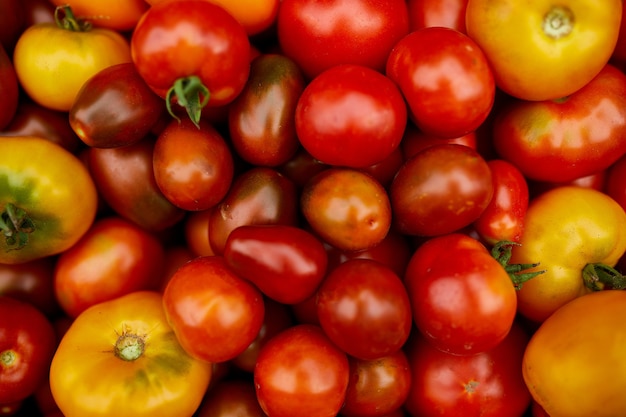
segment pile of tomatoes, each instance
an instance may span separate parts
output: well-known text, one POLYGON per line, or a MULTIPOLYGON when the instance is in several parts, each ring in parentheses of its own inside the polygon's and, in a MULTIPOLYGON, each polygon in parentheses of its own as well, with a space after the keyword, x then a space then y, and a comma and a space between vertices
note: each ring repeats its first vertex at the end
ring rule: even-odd
POLYGON ((0 10, 0 415, 222 417, 429 417, 434 416, 541 417, 626 416, 625 328, 626 300, 626 126, 626 28, 621 0, 162 0, 2 0, 0 10))

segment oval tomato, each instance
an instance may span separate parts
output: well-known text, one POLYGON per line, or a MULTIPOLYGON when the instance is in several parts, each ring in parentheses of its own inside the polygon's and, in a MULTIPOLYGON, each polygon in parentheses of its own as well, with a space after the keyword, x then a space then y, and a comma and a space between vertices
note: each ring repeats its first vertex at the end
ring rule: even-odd
POLYGON ((546 0, 535 1, 531 4, 524 2, 512 2, 508 0, 468 0, 466 12, 467 33, 480 47, 488 58, 498 87, 512 96, 525 100, 550 100, 567 96, 581 88, 600 72, 611 56, 618 38, 622 12, 622 0, 609 0, 599 3, 594 0, 566 0, 562 1, 546 0))
POLYGON ((0 227, 4 236, 0 241, 0 263, 20 263, 60 253, 66 250, 76 243, 90 227, 95 218, 98 198, 95 185, 87 169, 78 158, 60 146, 45 139, 34 137, 1 137, 0 142, 0 152, 3 156, 3 162, 0 166, 0 205, 2 209, 0 220, 0 227))
POLYGON ((50 369, 50 387, 55 401, 65 417, 94 416, 170 416, 191 417, 198 408, 211 380, 212 364, 191 358, 181 346, 166 319, 160 293, 147 291, 138 291, 92 306, 80 314, 72 323, 65 333, 54 355, 50 369))

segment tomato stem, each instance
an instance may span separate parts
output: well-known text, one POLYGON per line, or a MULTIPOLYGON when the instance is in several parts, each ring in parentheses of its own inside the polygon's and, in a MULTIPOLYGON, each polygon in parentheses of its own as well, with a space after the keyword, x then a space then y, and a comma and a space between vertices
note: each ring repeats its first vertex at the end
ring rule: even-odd
POLYGON ((92 27, 91 23, 78 18, 74 14, 69 5, 62 5, 55 8, 54 15, 54 19, 56 24, 59 28, 71 31, 80 32, 89 31, 92 27))
POLYGON ((605 264, 599 263, 590 263, 583 268, 582 275, 585 286, 593 291, 600 291, 606 289, 610 289, 621 290, 626 289, 626 277, 615 269, 605 264))
POLYGON ((169 114, 177 120, 181 121, 173 111, 171 105, 174 98, 176 98, 178 104, 186 109, 188 115, 195 126, 199 128, 199 123, 201 116, 201 112, 208 102, 210 97, 210 93, 208 89, 202 82, 198 76, 190 76, 177 79, 172 87, 168 91, 166 97, 166 106, 169 114))
POLYGON ((0 213, 0 230, 4 236, 7 250, 12 250, 21 249, 28 244, 29 235, 35 231, 35 226, 33 222, 28 216, 25 210, 15 206, 11 203, 6 203, 3 213, 0 213))
POLYGON ((532 271, 527 271, 540 265, 539 263, 519 264, 509 264, 512 254, 512 248, 515 246, 522 246, 518 243, 510 241, 500 241, 494 245, 491 251, 491 255, 501 264, 511 279, 516 289, 517 290, 521 289, 524 283, 537 276, 544 273, 546 270, 532 271))
POLYGON ((119 358, 126 361, 133 361, 141 357, 145 349, 145 343, 142 337, 129 333, 122 333, 116 342, 114 353, 119 358))
POLYGON ((542 28, 545 34, 551 38, 556 39, 569 35, 573 29, 574 21, 574 16, 569 8, 562 6, 555 6, 549 11, 548 11, 544 17, 542 24, 542 28))

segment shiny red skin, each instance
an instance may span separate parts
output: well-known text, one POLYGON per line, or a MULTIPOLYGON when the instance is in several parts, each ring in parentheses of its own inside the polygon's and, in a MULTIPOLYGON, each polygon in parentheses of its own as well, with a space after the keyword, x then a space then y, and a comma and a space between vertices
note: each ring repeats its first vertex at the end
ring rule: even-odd
POLYGON ((306 230, 294 226, 276 225, 246 225, 236 228, 229 234, 223 253, 224 259, 234 272, 256 285, 267 297, 284 304, 293 304, 301 302, 312 296, 326 275, 328 260, 327 253, 321 240, 306 230))
POLYGON ((161 2, 149 8, 134 28, 130 43, 132 58, 140 75, 150 87, 163 97, 168 89, 173 86, 177 79, 192 76, 198 76, 203 84, 208 88, 210 95, 208 106, 220 106, 231 102, 241 92, 249 75, 250 45, 247 34, 239 22, 221 7, 205 1, 183 0, 174 2, 161 2))
POLYGON ((407 160, 397 173, 389 189, 389 195, 394 215, 394 224, 398 231, 404 234, 422 236, 436 236, 457 231, 471 224, 480 217, 493 196, 493 185, 491 171, 487 163, 477 151, 464 145, 452 144, 443 144, 428 147, 407 160))
POLYGON ((0 296, 0 358, 0 405, 5 404, 11 405, 22 401, 33 394, 46 381, 51 361, 56 348, 57 339, 53 326, 43 313, 31 304, 5 296, 0 296))
POLYGON ((493 132, 494 146, 500 157, 516 165, 527 179, 550 182, 568 182, 606 169, 626 153, 626 143, 623 139, 626 135, 626 75, 611 65, 607 65, 592 81, 568 97, 558 100, 532 102, 513 100, 499 110, 494 121, 493 132))
POLYGON ((495 100, 495 83, 493 75, 484 53, 472 39, 457 30, 443 27, 427 27, 410 33, 397 43, 389 55, 385 72, 400 88, 408 104, 410 118, 424 132, 432 135, 449 138, 462 136, 475 130, 484 122, 491 111, 495 100))
POLYGON ((407 3, 411 31, 413 31, 427 27, 439 26, 451 28, 466 34, 465 17, 465 13, 468 0, 408 0, 407 3))
POLYGON ((517 308, 517 297, 515 288, 510 278, 501 265, 479 241, 467 235, 459 233, 453 233, 431 238, 416 249, 408 265, 404 280, 411 303, 414 324, 432 345, 445 352, 460 355, 472 355, 492 349, 506 337, 514 321, 517 308))
POLYGON ((365 259, 353 259, 343 263, 331 271, 317 291, 317 313, 322 329, 335 344, 352 357, 365 360, 372 360, 390 355, 400 350, 408 338, 412 325, 412 313, 409 297, 402 281, 391 269, 376 261, 365 259))
POLYGON ((283 52, 299 65, 309 79, 336 65, 345 64, 363 65, 382 72, 389 52, 395 43, 409 32, 408 10, 404 0, 369 0, 365 1, 355 0, 283 0, 279 8, 277 19, 277 32, 279 44, 283 52))
POLYGON ((382 161, 391 154, 399 145, 407 122, 407 111, 405 102, 398 88, 388 77, 366 66, 347 64, 333 67, 320 74, 307 85, 298 101, 295 114, 295 125, 297 134, 301 144, 312 156, 324 163, 331 165, 355 168, 364 168, 382 161))
POLYGON ((253 376, 258 400, 264 411, 272 417, 333 417, 338 414, 345 398, 349 377, 349 363, 346 354, 334 345, 317 325, 299 324, 280 333, 267 342, 260 352, 253 376))

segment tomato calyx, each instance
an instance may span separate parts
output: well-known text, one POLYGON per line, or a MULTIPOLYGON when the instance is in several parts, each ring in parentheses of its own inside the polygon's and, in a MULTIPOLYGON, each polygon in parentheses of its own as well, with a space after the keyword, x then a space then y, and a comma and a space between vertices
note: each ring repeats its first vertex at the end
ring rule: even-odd
POLYGON ((27 213, 24 209, 17 207, 11 203, 6 203, 3 213, 0 213, 0 229, 5 238, 5 242, 8 249, 6 250, 15 250, 20 249, 27 245, 29 236, 29 234, 35 232, 35 224, 29 217, 27 213))
POLYGON ((142 356, 145 350, 145 342, 142 336, 124 331, 118 338, 114 347, 114 352, 115 356, 125 361, 132 361, 136 360, 142 356))
POLYGON ((611 289, 618 290, 626 289, 626 276, 622 274, 614 268, 602 263, 590 263, 583 268, 582 275, 585 286, 593 291, 598 291, 611 289))
POLYGON ((13 366, 17 360, 17 355, 14 351, 9 349, 2 352, 0 352, 0 367, 5 368, 7 368, 13 366))
POLYGON ((573 13, 569 8, 562 6, 555 6, 549 10, 544 17, 542 23, 542 30, 549 38, 557 39, 569 35, 573 29, 574 21, 575 21, 573 13))
POLYGON ((91 22, 86 21, 75 16, 69 5, 63 5, 55 8, 54 15, 54 20, 57 26, 62 29, 77 32, 82 32, 89 31, 92 27, 91 22))
POLYGON ((169 114, 180 122, 180 118, 173 111, 171 105, 175 97, 179 105, 185 108, 189 117, 196 127, 199 128, 199 123, 201 116, 201 112, 208 102, 210 97, 210 93, 208 89, 202 82, 198 76, 190 76, 177 79, 172 87, 167 91, 166 98, 166 107, 169 114))
POLYGON ((539 263, 517 264, 509 264, 512 253, 512 248, 515 246, 520 246, 520 244, 512 241, 498 241, 493 247, 491 251, 492 257, 498 261, 508 274, 516 290, 521 289, 524 283, 537 276, 546 272, 545 270, 534 271, 530 272, 529 269, 539 266, 539 263))

